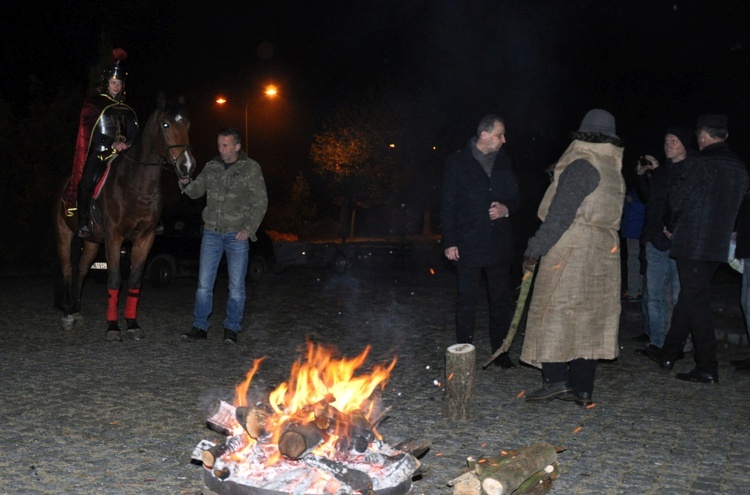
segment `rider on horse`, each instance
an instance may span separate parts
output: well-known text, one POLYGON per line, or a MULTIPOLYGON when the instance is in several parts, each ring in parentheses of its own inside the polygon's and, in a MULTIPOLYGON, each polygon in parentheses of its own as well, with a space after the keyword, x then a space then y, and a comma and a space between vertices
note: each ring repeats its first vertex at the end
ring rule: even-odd
POLYGON ((123 49, 114 49, 114 63, 103 71, 98 93, 87 99, 81 112, 73 168, 70 182, 66 195, 66 208, 70 216, 75 208, 73 199, 77 197, 78 224, 79 228, 78 235, 83 238, 92 237, 92 228, 89 209, 95 185, 104 171, 106 162, 118 153, 122 152, 131 146, 139 132, 137 116, 134 110, 124 103, 126 71, 122 62, 128 57, 123 49))

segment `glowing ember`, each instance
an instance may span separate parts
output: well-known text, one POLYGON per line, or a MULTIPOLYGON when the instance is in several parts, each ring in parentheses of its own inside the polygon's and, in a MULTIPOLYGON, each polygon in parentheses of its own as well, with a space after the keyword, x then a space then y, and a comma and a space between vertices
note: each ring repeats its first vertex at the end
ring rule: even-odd
MULTIPOLYGON (((266 493, 324 494, 331 493, 407 493, 411 486, 411 478, 420 465, 416 458, 385 443, 376 428, 386 412, 378 410, 374 392, 383 389, 397 361, 395 357, 389 364, 373 366, 368 373, 358 374, 370 351, 369 346, 355 358, 337 358, 333 349, 308 342, 305 359, 294 362, 289 379, 269 394, 267 403, 248 404, 247 396, 252 380, 264 359, 256 360, 242 383, 237 386, 233 406, 220 400, 214 403, 207 419, 209 426, 229 437, 217 446, 203 440, 194 453, 205 466, 204 480, 209 488, 215 491, 225 483, 260 488, 266 493)), ((230 493, 245 493, 234 489, 230 493)))

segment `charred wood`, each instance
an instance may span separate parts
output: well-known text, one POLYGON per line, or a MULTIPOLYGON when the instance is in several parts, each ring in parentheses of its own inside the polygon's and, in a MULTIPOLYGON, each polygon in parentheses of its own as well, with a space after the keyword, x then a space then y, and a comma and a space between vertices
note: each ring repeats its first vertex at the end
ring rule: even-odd
POLYGON ((210 469, 213 467, 217 459, 226 454, 238 451, 246 447, 249 442, 247 435, 243 433, 239 435, 230 437, 223 442, 203 451, 201 458, 204 466, 210 469))
POLYGON ((278 444, 279 452, 284 456, 291 459, 299 459, 310 452, 329 437, 313 423, 307 423, 303 424, 292 422, 285 425, 284 430, 280 437, 278 444))
POLYGON ((308 456, 303 461, 308 465, 327 472, 334 476, 337 480, 364 495, 375 495, 371 478, 365 473, 359 470, 351 468, 344 464, 333 460, 317 456, 308 456))
POLYGON ((251 438, 258 439, 270 433, 266 429, 267 420, 273 415, 273 410, 267 405, 262 404, 255 407, 237 407, 235 413, 236 420, 248 434, 251 438))

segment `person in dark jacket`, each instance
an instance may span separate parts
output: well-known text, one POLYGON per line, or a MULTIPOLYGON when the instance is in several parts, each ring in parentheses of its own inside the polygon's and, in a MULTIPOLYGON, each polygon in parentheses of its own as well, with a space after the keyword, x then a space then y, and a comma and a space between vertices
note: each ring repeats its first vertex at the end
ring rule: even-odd
MULTIPOLYGON (((676 261, 668 255, 671 242, 664 234, 665 215, 668 210, 667 200, 670 189, 682 173, 687 157, 696 154, 692 142, 692 132, 684 128, 670 128, 665 132, 664 141, 665 162, 662 166, 652 155, 644 155, 643 159, 645 163, 635 168, 639 192, 647 199, 644 224, 641 234, 641 243, 645 246, 646 260, 646 291, 648 295, 647 308, 649 326, 646 336, 650 346, 661 349, 668 331, 673 307, 677 300, 680 288, 676 261)), ((639 351, 645 355, 645 348, 639 351)))
MULTIPOLYGON (((750 340, 750 195, 746 194, 739 211, 736 228, 737 236, 736 241, 735 258, 742 260, 742 273, 741 304, 746 324, 746 332, 750 340)), ((731 361, 735 368, 741 370, 750 370, 750 357, 731 361)))
POLYGON ((672 210, 665 232, 672 242, 669 255, 676 259, 680 281, 680 294, 672 316, 671 326, 661 350, 647 347, 647 355, 664 369, 672 369, 690 333, 693 338, 696 367, 690 372, 676 374, 676 378, 685 381, 705 383, 718 383, 718 364, 716 354, 716 342, 710 310, 710 281, 720 263, 727 261, 731 237, 741 202, 748 188, 748 173, 742 160, 730 150, 726 142, 728 136, 727 119, 725 115, 703 115, 697 121, 697 137, 700 154, 694 158, 689 158, 683 173, 669 194, 669 205, 672 210))
MULTIPOLYGON (((510 160, 501 148, 506 141, 504 120, 494 115, 487 115, 479 121, 476 137, 470 139, 466 147, 451 154, 445 162, 442 192, 442 241, 446 258, 456 263, 458 274, 458 293, 456 305, 456 343, 472 343, 475 331, 476 308, 483 271, 486 277, 489 300, 489 335, 493 354, 501 346, 508 332, 513 310, 513 305, 510 281, 510 266, 513 260, 512 245, 512 230, 509 218, 517 209, 520 203, 517 181, 512 171, 510 160)), ((515 367, 506 351, 495 360, 495 364, 505 369, 515 367)))

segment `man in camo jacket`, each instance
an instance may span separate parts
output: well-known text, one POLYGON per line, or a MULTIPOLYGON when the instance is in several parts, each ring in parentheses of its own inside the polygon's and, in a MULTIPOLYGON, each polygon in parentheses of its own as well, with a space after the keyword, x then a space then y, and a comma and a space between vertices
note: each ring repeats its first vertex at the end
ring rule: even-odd
POLYGON ((186 342, 207 339, 207 332, 210 326, 208 319, 212 312, 213 302, 213 289, 222 255, 226 254, 229 279, 229 292, 224 323, 224 343, 234 345, 241 329, 245 300, 245 284, 249 255, 249 240, 257 241, 256 232, 266 212, 268 202, 264 178, 259 164, 248 157, 241 149, 241 137, 235 129, 224 129, 218 133, 218 156, 210 160, 195 179, 179 179, 181 191, 194 200, 207 194, 206 206, 202 214, 204 227, 201 245, 198 286, 195 300, 193 324, 191 330, 180 337, 186 342))

